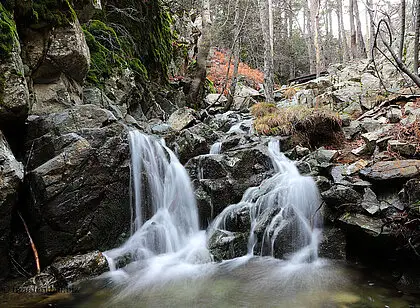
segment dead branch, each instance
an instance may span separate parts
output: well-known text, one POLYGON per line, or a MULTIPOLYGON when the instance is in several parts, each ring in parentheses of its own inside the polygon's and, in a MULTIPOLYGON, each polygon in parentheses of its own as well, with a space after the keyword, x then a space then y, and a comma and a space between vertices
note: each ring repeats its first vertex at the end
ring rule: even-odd
POLYGON ((30 241, 31 247, 33 251, 36 264, 37 270, 37 274, 41 273, 40 272, 40 264, 37 250, 35 245, 33 241, 26 223, 19 210, 17 212, 23 224, 27 234, 30 241))

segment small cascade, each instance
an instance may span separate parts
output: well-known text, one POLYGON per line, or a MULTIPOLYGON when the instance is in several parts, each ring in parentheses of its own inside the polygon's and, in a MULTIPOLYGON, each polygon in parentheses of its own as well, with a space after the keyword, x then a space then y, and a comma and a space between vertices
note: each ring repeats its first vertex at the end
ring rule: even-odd
POLYGON ((208 237, 211 238, 216 231, 221 232, 227 236, 232 236, 226 225, 227 221, 232 218, 232 213, 248 211, 250 218, 250 232, 248 242, 248 255, 253 255, 258 251, 260 255, 279 256, 279 251, 285 254, 293 254, 293 259, 297 262, 311 261, 317 258, 317 251, 320 234, 320 229, 322 225, 319 209, 321 202, 318 190, 312 178, 301 176, 293 163, 281 153, 278 140, 269 141, 269 153, 276 172, 274 176, 262 182, 261 186, 249 188, 245 193, 240 203, 229 206, 217 217, 210 228, 208 237))
POLYGON ((128 257, 130 261, 147 259, 161 254, 177 252, 188 245, 192 237, 197 235, 199 229, 197 208, 191 182, 185 169, 180 163, 174 153, 161 142, 151 137, 142 134, 138 131, 130 131, 129 136, 131 155, 131 173, 134 211, 133 218, 132 235, 123 246, 104 253, 115 270, 115 260, 128 257))
POLYGON ((221 152, 222 142, 216 142, 211 146, 209 154, 220 154, 221 152))

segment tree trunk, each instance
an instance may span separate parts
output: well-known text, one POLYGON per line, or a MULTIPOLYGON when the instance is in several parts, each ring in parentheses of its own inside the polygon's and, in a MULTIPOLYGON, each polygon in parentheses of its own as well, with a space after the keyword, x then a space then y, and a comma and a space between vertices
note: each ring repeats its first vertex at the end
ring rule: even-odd
POLYGON ((374 47, 375 27, 373 11, 372 2, 371 0, 366 0, 367 11, 369 16, 369 25, 370 23, 369 30, 370 28, 369 35, 369 57, 372 53, 372 51, 374 47))
POLYGON ((415 75, 418 75, 419 59, 419 45, 420 25, 420 0, 417 0, 416 7, 416 17, 415 30, 414 49, 414 59, 413 70, 415 75))
POLYGON ((187 97, 189 106, 197 109, 201 107, 204 94, 204 89, 206 78, 207 59, 210 51, 210 44, 211 38, 210 27, 211 23, 210 12, 210 7, 209 0, 202 0, 202 25, 201 36, 198 48, 197 59, 196 61, 197 65, 194 78, 191 84, 188 96, 187 97))
POLYGON ((400 59, 403 60, 404 41, 405 32, 405 28, 406 10, 406 2, 405 0, 401 0, 401 28, 400 39, 399 52, 398 54, 400 59))
POLYGON ((344 27, 343 14, 342 5, 342 1, 340 0, 338 0, 337 3, 338 8, 337 15, 339 26, 339 35, 341 34, 343 46, 342 52, 343 50, 343 61, 348 61, 350 56, 346 33, 344 27))
MULTIPOLYGON (((228 99, 226 106, 226 110, 230 109, 231 104, 232 105, 236 89, 237 77, 238 73, 239 59, 240 51, 240 47, 238 43, 235 43, 233 48, 234 62, 234 69, 231 81, 231 85, 229 90, 228 99)), ((240 32, 241 30, 241 26, 239 23, 239 15, 240 11, 239 4, 240 0, 236 0, 235 5, 234 27, 234 31, 233 35, 234 39, 239 39, 240 32)))
POLYGON ((311 17, 309 6, 307 1, 305 1, 305 14, 307 22, 306 23, 306 27, 307 33, 305 38, 306 38, 308 53, 310 72, 312 74, 316 72, 315 64, 315 60, 314 45, 312 38, 314 37, 314 34, 312 24, 312 15, 311 17))
POLYGON ((269 4, 268 0, 258 0, 261 27, 263 35, 264 45, 264 87, 265 97, 267 102, 274 102, 274 91, 273 72, 274 68, 272 52, 272 44, 270 24, 270 20, 272 20, 272 17, 268 16, 270 11, 269 4))
POLYGON ((362 32, 362 28, 361 24, 359 11, 358 6, 358 0, 353 0, 354 7, 353 5, 355 20, 356 18, 357 39, 358 53, 359 57, 366 58, 367 56, 366 52, 366 48, 362 32))
POLYGON ((355 59, 356 57, 357 49, 356 32, 354 20, 354 0, 349 0, 349 6, 350 26, 350 31, 351 59, 355 59))
POLYGON ((321 49, 319 35, 319 29, 320 31, 319 22, 320 0, 311 0, 311 8, 310 6, 312 22, 315 25, 314 30, 314 43, 315 49, 316 69, 316 73, 317 77, 319 77, 322 69, 321 54, 321 49))

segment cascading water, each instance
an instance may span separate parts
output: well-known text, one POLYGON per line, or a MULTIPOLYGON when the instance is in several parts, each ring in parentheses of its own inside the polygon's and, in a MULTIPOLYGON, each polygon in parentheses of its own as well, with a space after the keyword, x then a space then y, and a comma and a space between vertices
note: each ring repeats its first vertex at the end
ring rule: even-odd
POLYGON ((128 257, 132 260, 140 260, 149 259, 159 255, 178 252, 189 244, 192 238, 199 233, 198 214, 194 195, 189 177, 185 169, 180 163, 174 153, 162 143, 137 131, 129 131, 129 138, 131 154, 131 167, 132 189, 134 196, 132 235, 123 246, 104 253, 110 264, 114 264, 119 258, 128 257))
POLYGON ((269 144, 269 152, 276 174, 263 182, 260 186, 251 188, 246 191, 240 203, 229 206, 217 217, 210 228, 209 233, 209 239, 218 231, 229 236, 229 231, 226 231, 226 223, 229 217, 233 212, 246 209, 250 214, 251 228, 248 243, 248 255, 253 255, 257 252, 261 255, 267 255, 278 256, 277 251, 289 253, 294 253, 294 262, 301 262, 317 259, 317 249, 320 236, 321 221, 319 212, 320 196, 316 185, 311 177, 305 177, 300 175, 295 165, 280 152, 279 140, 271 140, 269 144), (257 234, 256 229, 262 229, 261 225, 265 227, 257 234), (282 237, 282 241, 277 241, 282 237))
POLYGON ((210 151, 209 154, 220 154, 221 152, 222 142, 216 142, 210 147, 210 151))

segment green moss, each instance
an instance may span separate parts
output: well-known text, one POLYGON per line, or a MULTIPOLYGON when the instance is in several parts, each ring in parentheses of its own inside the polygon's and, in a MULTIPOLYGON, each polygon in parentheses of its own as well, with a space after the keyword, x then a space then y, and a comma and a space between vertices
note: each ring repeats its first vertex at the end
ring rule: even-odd
POLYGON ((206 88, 208 92, 209 93, 214 94, 218 92, 216 90, 213 82, 207 78, 206 79, 206 88))
POLYGON ((31 21, 33 26, 40 24, 45 24, 49 26, 64 26, 70 23, 76 21, 77 17, 76 13, 68 0, 38 0, 33 2, 32 7, 32 16, 31 21))
POLYGON ((16 26, 12 16, 0 3, 0 58, 5 58, 9 57, 17 40, 17 35, 16 26))
POLYGON ((147 71, 144 65, 139 59, 131 57, 131 49, 124 49, 124 45, 113 29, 102 22, 97 20, 93 20, 83 27, 84 32, 87 44, 89 48, 91 56, 91 66, 86 79, 88 83, 94 84, 100 86, 103 84, 106 79, 110 77, 114 69, 121 69, 129 68, 141 76, 147 78, 147 71))

